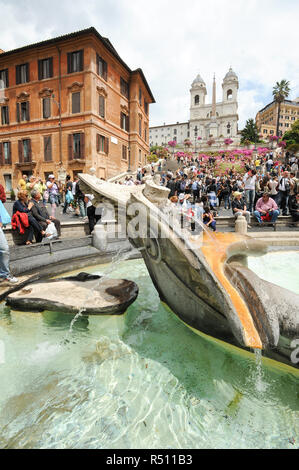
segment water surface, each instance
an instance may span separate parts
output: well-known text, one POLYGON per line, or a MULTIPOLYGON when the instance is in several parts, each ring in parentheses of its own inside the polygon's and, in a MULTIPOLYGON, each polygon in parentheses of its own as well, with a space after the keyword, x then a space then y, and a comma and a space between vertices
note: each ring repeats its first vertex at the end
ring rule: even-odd
MULTIPOLYGON (((137 300, 122 317, 81 317, 73 322, 74 317, 56 312, 45 312, 41 314, 11 311, 2 304, 0 319, 0 337, 5 343, 5 362, 0 365, 0 448, 107 448, 111 449, 150 448, 299 448, 299 412, 298 379, 286 369, 267 367, 251 356, 196 334, 188 328, 167 308, 162 304, 142 260, 120 262, 112 267, 92 267, 84 271, 101 273, 108 269, 111 276, 131 279, 138 283, 140 292, 137 300)), ((294 259, 294 254, 280 254, 275 262, 276 254, 250 260, 249 266, 265 278, 273 270, 272 261, 279 266, 275 275, 283 285, 290 270, 290 258, 294 259)), ((288 289, 295 274, 292 267, 288 289)))

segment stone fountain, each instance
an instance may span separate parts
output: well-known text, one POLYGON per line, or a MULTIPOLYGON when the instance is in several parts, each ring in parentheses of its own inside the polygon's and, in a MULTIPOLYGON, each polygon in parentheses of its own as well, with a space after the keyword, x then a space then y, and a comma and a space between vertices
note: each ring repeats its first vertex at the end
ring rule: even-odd
MULTIPOLYGON (((133 186, 118 185, 100 180, 93 176, 85 174, 79 174, 81 190, 95 194, 94 205, 105 202, 113 205, 117 222, 125 225, 128 237, 133 246, 139 249, 155 286, 161 298, 183 322, 193 329, 240 347, 247 349, 264 349, 262 354, 295 367, 290 358, 292 353, 291 342, 299 336, 299 295, 261 279, 247 267, 247 256, 260 256, 266 253, 268 246, 264 243, 239 234, 225 233, 212 234, 207 230, 199 230, 197 235, 186 229, 181 230, 178 222, 170 217, 172 206, 168 199, 169 190, 160 186, 151 177, 146 180, 145 185, 133 186), (136 232, 136 209, 143 215, 139 222, 139 228, 136 232)), ((102 226, 101 241, 94 242, 99 249, 105 249, 105 236, 102 226)))

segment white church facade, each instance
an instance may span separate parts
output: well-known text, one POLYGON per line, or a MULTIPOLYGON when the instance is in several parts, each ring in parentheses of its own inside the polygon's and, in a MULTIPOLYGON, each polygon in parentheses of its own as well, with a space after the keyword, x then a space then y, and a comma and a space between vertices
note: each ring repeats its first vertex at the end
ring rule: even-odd
POLYGON ((222 102, 216 102, 216 81, 214 76, 213 82, 212 99, 212 103, 206 103, 207 89, 205 82, 198 74, 191 86, 190 93, 190 118, 188 122, 172 124, 165 124, 162 126, 150 127, 149 134, 150 146, 167 144, 171 140, 176 140, 178 144, 183 145, 184 139, 189 139, 193 143, 195 148, 206 146, 209 140, 213 140, 213 146, 219 147, 223 145, 224 140, 228 138, 232 139, 234 145, 239 144, 240 140, 238 133, 238 93, 239 85, 238 78, 231 67, 225 76, 222 83, 222 102), (200 136, 201 140, 197 140, 200 136))

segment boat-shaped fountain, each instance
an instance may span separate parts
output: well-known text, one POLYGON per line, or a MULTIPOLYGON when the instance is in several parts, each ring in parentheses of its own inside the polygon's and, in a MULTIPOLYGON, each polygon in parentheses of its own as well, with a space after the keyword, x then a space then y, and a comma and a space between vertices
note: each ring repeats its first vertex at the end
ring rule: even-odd
POLYGON ((93 176, 80 173, 80 185, 85 192, 91 192, 95 195, 94 205, 105 202, 113 205, 117 222, 126 228, 128 237, 133 246, 140 251, 153 282, 161 298, 184 323, 194 330, 248 350, 255 349, 262 349, 264 355, 294 367, 299 367, 291 359, 293 350, 292 345, 295 339, 299 337, 299 296, 293 292, 261 279, 247 267, 247 256, 261 256, 269 250, 265 243, 234 233, 221 233, 213 234, 202 226, 194 233, 185 228, 181 229, 180 220, 173 216, 172 205, 168 199, 169 190, 155 183, 150 177, 143 186, 122 186, 100 180, 93 176))

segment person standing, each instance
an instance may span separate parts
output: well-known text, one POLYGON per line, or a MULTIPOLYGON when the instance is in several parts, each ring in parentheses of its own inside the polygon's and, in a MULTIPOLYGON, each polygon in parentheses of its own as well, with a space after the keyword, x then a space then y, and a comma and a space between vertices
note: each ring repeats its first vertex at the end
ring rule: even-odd
POLYGON ((70 204, 68 201, 68 198, 66 197, 68 193, 69 190, 72 194, 72 191, 73 183, 72 183, 70 175, 67 175, 66 179, 65 196, 65 202, 63 210, 63 214, 66 214, 68 208, 70 204))
POLYGON ((277 188, 279 183, 278 184, 278 180, 276 176, 271 176, 270 180, 268 182, 268 187, 270 190, 269 194, 272 199, 276 202, 276 201, 278 194, 277 188))
POLYGON ((24 191, 26 190, 27 180, 27 175, 25 174, 23 174, 18 183, 17 189, 19 190, 17 191, 24 191))
POLYGON ((0 217, 0 286, 10 285, 14 285, 18 283, 19 279, 11 275, 9 267, 9 247, 3 230, 3 226, 1 216, 0 217))
POLYGON ((46 184, 49 195, 49 202, 51 205, 51 215, 55 220, 56 207, 58 207, 59 203, 58 199, 59 189, 57 184, 55 180, 55 177, 52 173, 48 178, 47 184, 46 184))
POLYGON ((85 194, 84 202, 86 203, 87 213, 87 215, 89 223, 90 234, 94 231, 94 227, 101 218, 101 215, 96 213, 96 208, 92 203, 93 198, 94 200, 94 195, 90 194, 85 194))
POLYGON ((279 179, 278 191, 277 204, 280 208, 282 210, 282 214, 283 216, 287 216, 287 205, 290 188, 290 184, 289 175, 287 171, 284 171, 279 179))
POLYGON ((80 216, 81 218, 85 218, 86 216, 86 205, 84 200, 85 196, 83 192, 81 191, 80 186, 78 181, 77 180, 76 187, 76 198, 78 202, 80 212, 80 216))
POLYGON ((249 170, 245 175, 243 179, 246 199, 248 209, 251 214, 253 213, 253 207, 255 196, 256 173, 256 170, 249 170))

